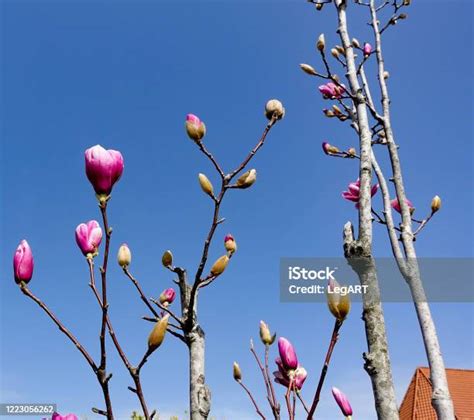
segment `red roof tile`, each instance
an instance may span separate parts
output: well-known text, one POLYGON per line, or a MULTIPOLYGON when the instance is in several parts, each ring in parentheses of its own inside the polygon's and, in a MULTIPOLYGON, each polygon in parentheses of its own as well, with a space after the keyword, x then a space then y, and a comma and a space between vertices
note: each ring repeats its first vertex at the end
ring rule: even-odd
MULTIPOLYGON (((429 376, 430 372, 429 368, 423 367, 418 367, 415 372, 400 407, 400 420, 437 420, 436 413, 431 404, 431 398, 432 388, 429 376)), ((457 420, 474 420, 474 370, 454 369, 446 369, 449 389, 453 400, 455 415, 457 420)))

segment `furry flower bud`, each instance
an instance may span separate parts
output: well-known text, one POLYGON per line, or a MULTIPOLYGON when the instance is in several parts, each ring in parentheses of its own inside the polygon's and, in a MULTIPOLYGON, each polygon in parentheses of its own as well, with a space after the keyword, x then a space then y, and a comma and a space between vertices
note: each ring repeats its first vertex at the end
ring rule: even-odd
POLYGON ((300 63, 300 68, 306 73, 313 76, 317 75, 317 73, 315 69, 310 65, 302 63, 301 65, 300 63))
POLYGON ((432 213, 434 213, 440 210, 442 202, 440 197, 437 195, 435 196, 434 196, 431 202, 431 209, 432 213))
POLYGON ((154 351, 163 343, 166 333, 168 325, 169 313, 160 319, 155 325, 150 334, 148 340, 148 349, 149 353, 154 351))
POLYGON ((189 137, 196 142, 200 142, 206 133, 206 126, 196 115, 192 114, 187 114, 186 119, 185 125, 186 131, 189 137))
POLYGON ((265 108, 265 113, 266 117, 270 120, 274 117, 278 120, 282 119, 284 117, 285 113, 285 109, 280 101, 276 99, 272 99, 267 102, 265 108))
POLYGON ((120 247, 117 256, 118 263, 120 267, 125 268, 131 263, 131 252, 127 244, 123 243, 120 247))
POLYGON ((231 234, 227 234, 224 239, 224 242, 225 248, 228 252, 230 256, 231 255, 237 250, 237 246, 236 242, 234 238, 231 234))
POLYGON ((355 37, 354 39, 353 37, 352 42, 353 47, 358 48, 360 48, 360 44, 358 40, 355 37))
POLYGON ((257 172, 255 169, 251 169, 240 176, 236 182, 236 186, 239 188, 244 189, 249 188, 256 180, 257 176, 257 172))
POLYGON ((324 34, 320 34, 319 38, 318 38, 316 46, 319 51, 323 51, 325 48, 325 38, 324 34))
POLYGON ((233 377, 235 381, 240 382, 242 378, 242 373, 239 364, 236 362, 234 362, 233 365, 233 377))
POLYGON ((167 306, 173 302, 176 296, 176 293, 174 289, 172 288, 167 288, 161 293, 159 299, 160 303, 166 306, 167 306))
POLYGON ((173 256, 170 250, 168 250, 164 252, 162 256, 162 263, 164 267, 168 267, 172 266, 173 260, 173 256))
POLYGON ((348 294, 342 294, 336 289, 340 287, 337 281, 331 278, 328 283, 327 294, 326 293, 328 307, 330 311, 337 320, 342 321, 345 319, 350 311, 351 304, 350 299, 348 294))
POLYGON ((338 58, 339 54, 339 52, 336 48, 332 48, 331 51, 332 56, 336 58, 338 58))
POLYGON ((204 174, 200 173, 199 172, 198 177, 199 183, 203 191, 210 196, 213 197, 213 186, 209 179, 204 174))
POLYGON ((210 272, 212 276, 216 277, 223 273, 225 270, 227 266, 229 261, 229 256, 225 255, 220 257, 220 258, 216 260, 211 269, 210 272))
POLYGON ((272 345, 275 340, 276 336, 276 334, 271 334, 269 327, 264 321, 260 321, 260 329, 259 331, 261 340, 264 345, 272 345))
POLYGON ((333 146, 327 142, 323 142, 322 144, 322 148, 325 154, 330 155, 336 154, 340 152, 338 148, 335 146, 333 146))

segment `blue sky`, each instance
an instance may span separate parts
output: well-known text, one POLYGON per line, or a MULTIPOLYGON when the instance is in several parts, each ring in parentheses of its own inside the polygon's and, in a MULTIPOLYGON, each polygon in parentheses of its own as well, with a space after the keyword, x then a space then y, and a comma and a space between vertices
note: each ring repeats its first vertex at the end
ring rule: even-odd
MULTIPOLYGON (((31 286, 97 357, 99 312, 88 286, 87 266, 74 241, 75 225, 99 216, 93 192, 84 174, 83 151, 97 143, 124 153, 125 173, 115 188, 108 212, 113 229, 112 256, 125 240, 134 252, 132 269, 149 295, 156 295, 171 284, 171 275, 160 266, 162 250, 172 249, 177 263, 194 272, 210 221, 212 204, 197 185, 197 172, 204 172, 217 184, 214 169, 183 132, 184 116, 190 111, 200 116, 209 127, 205 143, 227 170, 234 168, 252 147, 266 124, 262 108, 270 97, 284 101, 287 117, 273 129, 267 143, 252 164, 260 175, 255 185, 247 191, 231 191, 221 211, 226 218, 209 253, 212 261, 223 253, 221 239, 227 231, 235 235, 240 248, 225 274, 200 295, 200 318, 207 335, 207 380, 213 392, 213 416, 217 419, 255 419, 252 407, 231 377, 232 361, 240 361, 245 381, 263 402, 261 381, 248 349, 249 338, 257 338, 260 318, 295 344, 301 362, 309 372, 304 395, 311 399, 334 321, 323 304, 279 304, 278 268, 280 256, 342 256, 341 229, 346 220, 357 220, 354 207, 339 195, 357 175, 356 163, 323 157, 319 144, 326 139, 346 148, 357 143, 348 126, 326 119, 320 111, 325 105, 317 91, 318 81, 300 72, 298 64, 306 61, 321 69, 315 49, 316 38, 324 31, 329 45, 336 43, 335 14, 331 7, 318 14, 306 1, 250 2, 226 1, 192 2, 186 1, 1 1, 2 30, 1 257, 0 401, 6 402, 57 402, 59 410, 92 417, 90 406, 102 406, 100 390, 86 363, 37 307, 20 293, 12 278, 11 259, 18 242, 26 237, 34 250, 36 266, 31 286)), ((409 196, 422 216, 434 194, 443 197, 443 208, 416 243, 420 257, 472 257, 472 178, 472 4, 467 0, 443 2, 414 1, 408 19, 386 34, 385 47, 395 127, 409 196)), ((336 419, 340 414, 328 391, 335 384, 350 396, 356 418, 375 419, 369 379, 362 367, 361 353, 366 349, 359 305, 354 305, 336 350, 319 410, 319 419, 336 419)), ((164 414, 182 415, 187 406, 187 358, 185 346, 170 336, 143 371, 144 390, 151 404, 164 414)), ((412 305, 390 303, 385 310, 397 396, 401 399, 416 366, 427 365, 412 305)), ((117 333, 132 361, 141 358, 151 325, 139 319, 147 312, 120 270, 112 262, 109 279, 111 311, 117 333)), ((447 367, 473 368, 472 304, 432 304, 447 367)), ((131 381, 110 345, 113 399, 118 418, 123 419, 138 405, 127 388, 131 381)), ((371 36, 360 11, 350 7, 355 17, 350 24, 351 35, 365 41, 371 36)), ((376 225, 374 252, 381 257, 390 255, 385 231, 376 225)))

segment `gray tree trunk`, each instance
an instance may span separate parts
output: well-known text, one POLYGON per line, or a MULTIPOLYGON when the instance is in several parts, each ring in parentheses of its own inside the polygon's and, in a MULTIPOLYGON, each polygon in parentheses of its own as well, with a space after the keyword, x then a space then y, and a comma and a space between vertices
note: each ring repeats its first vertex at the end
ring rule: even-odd
MULTIPOLYGON (((410 211, 405 201, 406 197, 400 162, 391 124, 390 111, 390 102, 388 90, 384 75, 385 68, 382 50, 382 42, 375 0, 370 0, 370 8, 372 20, 372 26, 376 42, 376 55, 378 66, 378 75, 383 107, 383 125, 387 139, 395 187, 402 214, 401 237, 406 257, 406 263, 404 267, 399 264, 400 270, 408 284, 411 292, 421 331, 430 368, 430 377, 432 384, 432 404, 440 420, 454 420, 454 410, 449 391, 444 363, 436 330, 431 314, 420 275, 418 262, 414 244, 414 235, 412 231, 410 211)), ((400 263, 400 254, 398 250, 395 255, 400 263)), ((392 239, 392 248, 398 248, 398 243, 394 244, 392 239)), ((393 228, 389 228, 389 235, 393 228)), ((387 210, 387 202, 384 209, 387 210)))
POLYGON ((370 377, 374 395, 375 408, 379 419, 384 420, 397 420, 399 417, 391 369, 385 325, 375 264, 372 255, 372 220, 371 209, 372 147, 371 143, 372 137, 365 98, 357 76, 357 67, 347 24, 345 0, 336 0, 335 4, 338 17, 338 33, 345 51, 347 67, 347 76, 354 101, 360 145, 360 163, 359 174, 361 182, 359 204, 359 230, 358 239, 354 240, 352 225, 348 222, 344 228, 344 249, 346 258, 358 275, 361 285, 368 285, 368 294, 364 294, 363 307, 363 315, 368 347, 368 353, 364 354, 365 368, 370 377))
POLYGON ((204 331, 198 326, 190 333, 185 335, 188 342, 189 356, 190 391, 190 416, 191 420, 204 420, 208 418, 211 404, 211 393, 205 382, 205 344, 204 331))
POLYGON ((361 285, 368 285, 367 292, 363 298, 363 312, 362 316, 365 326, 368 350, 363 356, 365 361, 364 367, 371 379, 375 405, 378 418, 384 420, 395 420, 399 418, 394 388, 385 327, 383 310, 381 305, 380 292, 377 276, 375 262, 370 254, 353 237, 352 225, 349 221, 344 227, 344 253, 349 263, 358 275, 361 285))

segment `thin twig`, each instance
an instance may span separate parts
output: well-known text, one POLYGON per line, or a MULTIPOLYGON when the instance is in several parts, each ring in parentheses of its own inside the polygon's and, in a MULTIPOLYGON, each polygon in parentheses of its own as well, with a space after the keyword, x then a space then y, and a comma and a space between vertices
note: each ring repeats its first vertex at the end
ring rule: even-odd
POLYGON ((343 321, 336 320, 328 349, 326 355, 323 367, 320 376, 316 392, 310 409, 308 413, 307 420, 312 420, 316 409, 320 399, 321 392, 327 372, 330 362, 333 351, 338 339, 338 334, 341 327, 343 323, 343 321))
POLYGON ((66 335, 69 339, 81 353, 93 371, 97 374, 98 368, 94 361, 82 344, 79 341, 64 325, 49 308, 46 304, 31 292, 26 283, 22 282, 20 285, 20 289, 24 295, 31 299, 40 306, 43 310, 52 320, 57 326, 62 333, 66 335))
POLYGON ((262 420, 266 420, 266 418, 260 410, 254 398, 249 389, 245 386, 241 380, 237 381, 246 392, 251 400, 251 401, 254 406, 257 413, 262 419, 262 420))

